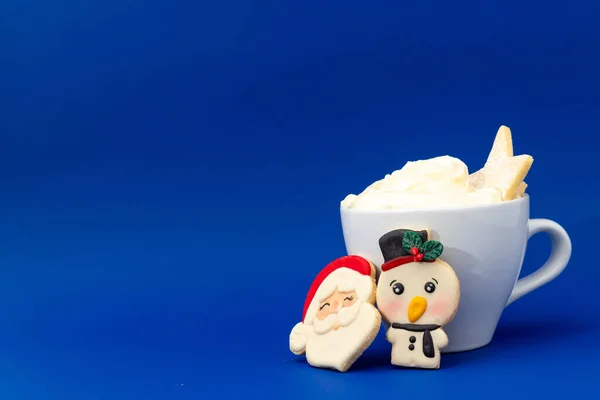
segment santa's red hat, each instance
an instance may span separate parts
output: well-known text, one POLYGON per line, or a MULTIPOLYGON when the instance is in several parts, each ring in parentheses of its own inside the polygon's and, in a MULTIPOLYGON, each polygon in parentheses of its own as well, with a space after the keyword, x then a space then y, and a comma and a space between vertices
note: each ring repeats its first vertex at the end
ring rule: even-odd
POLYGON ((322 269, 313 282, 310 288, 305 301, 302 318, 302 322, 306 324, 311 324, 316 315, 320 302, 324 300, 328 297, 337 289, 343 291, 355 291, 358 298, 365 301, 371 297, 373 289, 373 282, 371 276, 373 271, 370 262, 360 256, 350 255, 335 260, 322 269))

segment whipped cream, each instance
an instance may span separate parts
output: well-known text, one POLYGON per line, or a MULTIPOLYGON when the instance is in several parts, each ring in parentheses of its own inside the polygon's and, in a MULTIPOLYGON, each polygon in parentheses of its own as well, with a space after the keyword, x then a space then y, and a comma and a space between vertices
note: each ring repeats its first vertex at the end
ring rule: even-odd
POLYGON ((467 166, 459 159, 449 156, 441 156, 425 160, 407 162, 403 168, 387 175, 382 179, 373 183, 358 195, 350 194, 341 202, 341 206, 346 208, 369 209, 377 210, 406 208, 415 209, 423 209, 451 207, 468 205, 489 204, 502 202, 502 194, 500 190, 493 188, 477 188, 469 184, 469 174, 467 166))

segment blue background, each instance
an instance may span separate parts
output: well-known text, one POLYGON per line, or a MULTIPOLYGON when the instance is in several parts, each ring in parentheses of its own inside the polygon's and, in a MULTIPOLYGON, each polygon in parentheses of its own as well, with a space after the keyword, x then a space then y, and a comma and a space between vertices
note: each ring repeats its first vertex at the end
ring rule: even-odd
MULTIPOLYGON (((0 303, 0 398, 9 399, 200 399, 234 395, 385 397, 536 396, 578 394, 596 387, 600 305, 597 287, 600 276, 595 261, 596 224, 600 222, 597 157, 600 27, 598 2, 451 2, 265 1, 55 1, 14 0, 0 5, 0 303), (499 125, 512 127, 515 151, 536 157, 528 179, 533 216, 555 219, 570 232, 575 250, 570 265, 558 279, 520 300, 505 311, 492 344, 478 351, 444 356, 440 371, 396 370, 389 365, 389 347, 382 334, 346 375, 312 368, 288 350, 288 333, 300 318, 305 294, 318 269, 345 253, 338 214, 339 201, 411 160, 451 153, 475 169, 483 164, 499 125)), ((549 240, 541 234, 531 240, 522 274, 538 268, 549 254, 549 240)))

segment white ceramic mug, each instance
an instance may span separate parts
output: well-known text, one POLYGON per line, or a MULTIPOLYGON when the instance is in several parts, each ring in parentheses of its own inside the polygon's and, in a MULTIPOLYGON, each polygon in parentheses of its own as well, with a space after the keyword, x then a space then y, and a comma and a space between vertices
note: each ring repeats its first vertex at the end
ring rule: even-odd
POLYGON ((360 255, 374 263, 379 269, 384 260, 378 242, 382 235, 392 230, 401 228, 414 230, 429 229, 433 239, 440 241, 445 246, 441 258, 453 267, 460 280, 461 297, 456 317, 444 328, 449 338, 449 344, 442 352, 454 352, 470 350, 485 346, 490 342, 504 308, 522 296, 547 283, 559 275, 568 263, 571 253, 571 243, 568 235, 562 227, 555 222, 545 219, 529 219, 529 198, 526 194, 523 198, 497 204, 459 207, 448 209, 408 210, 366 210, 341 208, 341 217, 344 239, 348 254, 360 255), (528 241, 531 236, 540 232, 546 232, 550 237, 552 244, 552 252, 547 262, 534 273, 518 280, 528 241))

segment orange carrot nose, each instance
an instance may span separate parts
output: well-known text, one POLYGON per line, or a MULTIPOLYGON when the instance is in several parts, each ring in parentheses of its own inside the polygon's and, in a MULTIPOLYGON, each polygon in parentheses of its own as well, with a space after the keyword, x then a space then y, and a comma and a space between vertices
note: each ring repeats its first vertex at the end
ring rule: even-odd
POLYGON ((425 312, 427 307, 427 303, 426 299, 420 296, 414 296, 408 306, 408 318, 411 323, 416 322, 425 312))

